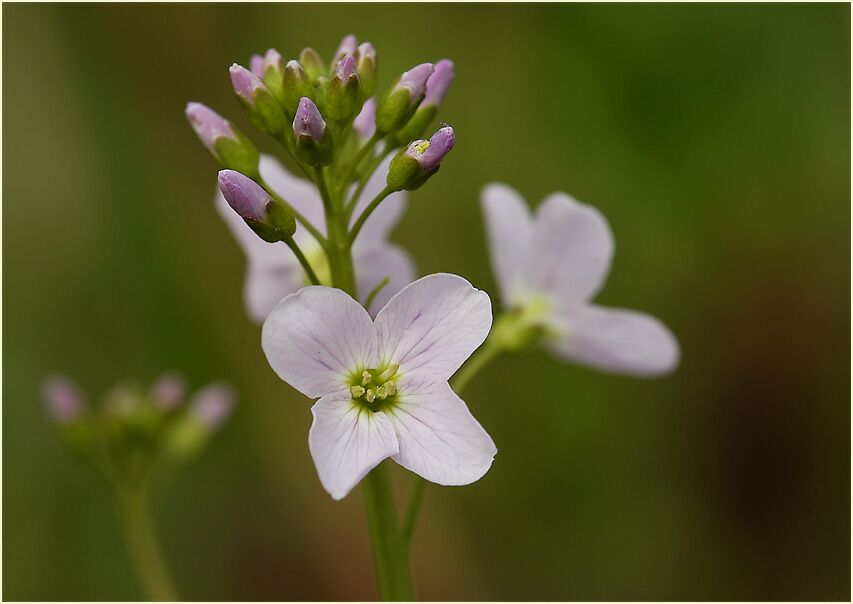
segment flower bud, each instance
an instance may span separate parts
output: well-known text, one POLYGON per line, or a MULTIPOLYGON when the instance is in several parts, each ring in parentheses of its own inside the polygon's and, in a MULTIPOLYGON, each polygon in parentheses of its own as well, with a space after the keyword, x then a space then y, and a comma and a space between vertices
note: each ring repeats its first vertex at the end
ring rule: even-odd
POLYGON ((376 102, 375 98, 371 97, 364 103, 360 112, 353 122, 353 128, 361 139, 365 140, 371 138, 375 132, 376 128, 375 122, 376 102))
POLYGON ((308 47, 303 49, 299 58, 299 62, 304 69, 311 81, 317 80, 315 79, 324 74, 325 70, 322 59, 319 54, 312 48, 308 47))
POLYGON ((291 238, 296 229, 294 216, 281 204, 275 200, 259 185, 251 179, 241 173, 231 170, 221 170, 218 176, 219 187, 224 197, 233 210, 253 229, 258 236, 270 243, 291 238))
POLYGON ((235 393, 231 387, 222 383, 215 383, 209 385, 197 393, 193 398, 189 412, 192 419, 205 429, 212 430, 220 426, 227 418, 235 402, 235 393))
POLYGON ((189 103, 186 108, 185 115, 201 141, 210 152, 216 161, 224 168, 231 169, 251 175, 256 176, 259 157, 258 151, 248 138, 246 137, 229 122, 201 103, 189 103))
POLYGON ((262 80, 274 97, 281 103, 285 101, 283 86, 284 60, 280 54, 274 49, 269 49, 264 57, 262 67, 263 71, 262 80))
POLYGON ((293 123, 293 131, 296 142, 296 153, 299 159, 312 166, 320 166, 329 164, 332 160, 333 148, 331 135, 321 114, 317 107, 312 100, 304 96, 299 102, 298 108, 293 123))
POLYGON ((178 406, 183 399, 186 393, 186 381, 184 377, 176 372, 169 372, 161 375, 154 383, 151 388, 149 397, 154 401, 156 406, 165 411, 171 410, 178 406))
POLYGON ((376 124, 378 132, 387 133, 393 132, 404 126, 412 116, 425 95, 427 81, 434 71, 433 64, 425 63, 414 67, 403 74, 395 84, 383 96, 379 101, 377 107, 376 124))
POLYGON ((238 99, 244 107, 252 125, 262 131, 274 136, 280 135, 285 126, 285 122, 282 107, 264 83, 254 74, 240 65, 234 64, 229 68, 233 87, 238 99))
POLYGON ((438 108, 446 96, 451 83, 454 77, 454 63, 446 58, 435 64, 433 73, 426 82, 426 89, 424 98, 409 121, 396 135, 397 140, 401 142, 417 139, 422 136, 438 113, 438 108))
POLYGON ((253 54, 250 59, 250 71, 259 78, 263 78, 264 68, 264 57, 258 54, 253 54))
POLYGON ((357 48, 357 40, 355 36, 351 34, 344 36, 333 58, 331 65, 331 69, 334 70, 336 66, 346 54, 354 54, 357 48))
POLYGON ((76 384, 67 378, 60 376, 52 376, 43 383, 43 396, 47 404, 48 411, 53 419, 63 424, 70 423, 81 417, 85 410, 84 397, 76 384))
POLYGON ((358 74, 361 81, 361 89, 362 99, 369 98, 374 93, 376 84, 377 60, 375 49, 368 41, 358 46, 354 55, 356 62, 358 74))
POLYGON ((295 60, 291 60, 285 66, 283 78, 284 106, 286 114, 290 120, 295 115, 300 99, 303 97, 311 95, 313 87, 309 76, 301 63, 295 60))
POLYGON ((347 121, 353 118, 358 112, 361 106, 361 85, 359 76, 357 72, 355 59, 352 54, 346 54, 337 65, 332 79, 329 84, 325 98, 325 111, 328 118, 337 121, 347 121))
POLYGON ((387 185, 395 191, 404 190, 414 190, 424 184, 428 178, 438 171, 440 163, 446 154, 453 148, 455 141, 453 127, 445 126, 435 132, 429 141, 420 140, 410 143, 406 149, 400 151, 391 161, 387 178, 387 185))

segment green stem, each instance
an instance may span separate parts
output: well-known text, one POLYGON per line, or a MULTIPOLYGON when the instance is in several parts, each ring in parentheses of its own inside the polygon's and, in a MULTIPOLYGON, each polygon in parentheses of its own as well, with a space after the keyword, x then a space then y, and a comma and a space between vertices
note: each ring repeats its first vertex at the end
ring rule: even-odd
POLYGON ((365 144, 357 153, 353 161, 340 182, 340 195, 343 196, 352 179, 355 171, 362 160, 375 146, 384 135, 377 132, 365 144))
MULTIPOLYGON (((490 337, 470 358, 466 364, 462 367, 450 381, 451 385, 455 393, 460 394, 477 373, 498 356, 504 350, 490 337)), ((415 476, 412 490, 407 507, 403 530, 403 534, 407 545, 411 544, 414 529, 420 509, 422 497, 427 482, 419 476, 415 476)))
POLYGON ((296 219, 318 242, 321 246, 325 247, 327 242, 325 238, 314 225, 281 196, 275 192, 273 188, 260 177, 259 182, 273 198, 284 206, 293 214, 296 219))
POLYGON ((386 186, 369 204, 358 218, 355 223, 349 235, 348 244, 351 247, 364 224, 369 217, 379 204, 394 191, 390 187, 386 186))
POLYGON ((120 496, 119 504, 126 540, 139 578, 151 600, 158 601, 174 601, 178 598, 161 553, 143 492, 133 491, 120 496))
POLYGON ((293 252, 309 279, 313 285, 321 285, 320 281, 306 258, 296 242, 291 237, 284 240, 284 241, 293 252))
POLYGON ((378 294, 388 283, 390 279, 389 276, 386 276, 373 288, 369 294, 364 302, 364 308, 368 309, 378 294))
POLYGON ((423 493, 427 482, 421 477, 416 475, 407 507, 403 525, 403 537, 407 545, 411 543, 411 541, 422 500, 423 493))
POLYGON ((346 213, 348 218, 351 217, 362 194, 374 172, 391 151, 390 149, 386 149, 384 152, 376 156, 368 165, 358 185, 346 205, 346 213))
POLYGON ((374 561, 381 598, 386 601, 414 601, 414 592, 409 562, 408 549, 398 526, 392 492, 386 466, 387 462, 383 462, 369 473, 363 481, 363 486, 368 518, 368 524, 374 561))
POLYGON ((503 348, 496 343, 494 339, 490 337, 479 349, 478 348, 465 364, 453 377, 450 381, 450 385, 457 394, 461 393, 465 388, 473 377, 489 363, 502 353, 503 348))
MULTIPOLYGON (((371 545, 381 597, 386 600, 402 601, 413 600, 414 596, 407 546, 402 536, 398 522, 390 483, 387 474, 386 464, 380 464, 367 475, 362 483, 365 496, 371 545)), ((326 249, 333 285, 356 297, 356 285, 347 225, 348 220, 343 200, 343 186, 338 191, 338 195, 331 199, 321 170, 317 170, 318 184, 323 197, 329 236, 329 244, 326 249)))
POLYGON ((348 243, 347 222, 340 197, 332 198, 326 185, 324 173, 322 168, 317 168, 318 184, 323 201, 329 238, 326 252, 332 279, 333 286, 341 289, 350 294, 353 298, 357 298, 355 277, 351 252, 348 243))

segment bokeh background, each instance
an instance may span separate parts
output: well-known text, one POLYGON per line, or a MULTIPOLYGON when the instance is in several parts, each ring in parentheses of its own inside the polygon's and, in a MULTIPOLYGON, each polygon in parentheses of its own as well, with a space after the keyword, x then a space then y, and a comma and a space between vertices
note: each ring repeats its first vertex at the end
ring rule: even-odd
MULTIPOLYGON (((227 67, 273 45, 290 58, 308 44, 328 56, 347 32, 374 43, 380 55, 380 86, 414 63, 451 57, 458 77, 440 115, 457 129, 457 146, 439 175, 415 194, 394 239, 412 251, 421 273, 451 271, 494 293, 477 199, 484 182, 505 180, 534 202, 559 189, 602 209, 615 231, 618 252, 600 302, 648 311, 669 323, 684 348, 681 368, 666 379, 636 380, 567 366, 540 352, 501 359, 478 376, 465 398, 501 449, 491 472, 473 487, 428 489, 413 554, 418 593, 422 599, 850 599, 850 8, 845 5, 42 5, 3 6, 3 597, 7 599, 140 599, 109 499, 96 478, 63 451, 40 400, 40 380, 50 372, 67 373, 96 395, 125 375, 148 381, 169 367, 186 372, 194 387, 221 377, 240 389, 239 408, 204 456, 188 467, 161 500, 159 529, 180 590, 187 599, 375 599, 361 492, 334 503, 320 487, 306 447, 310 403, 273 375, 259 347, 259 328, 248 320, 240 301, 245 259, 211 205, 216 167, 183 119, 188 100, 207 103, 249 130, 231 93, 227 67)), ((395 473, 401 493, 411 482, 401 469, 395 473)))

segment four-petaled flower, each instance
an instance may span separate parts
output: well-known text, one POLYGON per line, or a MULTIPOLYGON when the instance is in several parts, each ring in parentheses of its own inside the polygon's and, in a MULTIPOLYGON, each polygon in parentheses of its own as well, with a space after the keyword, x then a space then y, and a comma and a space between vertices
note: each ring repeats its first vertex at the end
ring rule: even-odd
MULTIPOLYGON (((244 290, 244 300, 250 317, 259 324, 280 300, 308 283, 302 268, 284 243, 267 243, 260 239, 228 205, 218 190, 215 205, 247 256, 248 266, 244 290)), ((353 247, 353 259, 356 271, 358 298, 363 301, 382 280, 388 277, 388 282, 376 295, 369 309, 373 315, 396 293, 415 278, 415 270, 409 255, 399 247, 387 241, 387 237, 401 216, 405 206, 406 192, 397 192, 387 197, 365 223, 353 247)), ((310 182, 292 175, 275 159, 262 154, 259 167, 261 175, 268 184, 297 210, 317 227, 321 234, 326 234, 323 204, 317 190, 310 182)), ((299 224, 294 238, 323 284, 331 285, 330 274, 323 250, 311 234, 299 224)), ((352 223, 356 220, 360 213, 385 186, 385 178, 391 158, 383 162, 368 181, 353 213, 352 223)))
POLYGON ((646 314, 628 310, 604 308, 589 302, 601 288, 609 270, 615 243, 607 221, 595 208, 579 203, 567 194, 559 192, 549 195, 532 216, 523 198, 508 186, 495 183, 484 187, 482 197, 493 267, 505 307, 515 312, 519 321, 544 332, 546 346, 558 356, 603 370, 645 376, 667 373, 677 365, 680 353, 676 339, 660 321, 646 314))
POLYGON ((318 286, 306 287, 282 300, 268 316, 262 329, 262 346, 271 366, 282 379, 310 398, 319 398, 312 408, 314 420, 309 433, 309 447, 322 484, 334 499, 341 499, 374 467, 388 457, 428 480, 443 485, 462 485, 474 482, 487 472, 497 451, 492 440, 447 382, 450 377, 485 339, 492 324, 491 304, 487 294, 472 287, 464 278, 448 274, 436 274, 419 279, 396 294, 372 320, 367 311, 342 290, 318 286))

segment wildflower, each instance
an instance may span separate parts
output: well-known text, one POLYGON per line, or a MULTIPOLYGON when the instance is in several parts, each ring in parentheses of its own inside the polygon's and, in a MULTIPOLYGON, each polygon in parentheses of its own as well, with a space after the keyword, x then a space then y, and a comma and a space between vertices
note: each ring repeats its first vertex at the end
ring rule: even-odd
POLYGON ((671 332, 657 319, 636 311, 600 307, 589 302, 602 287, 610 267, 614 243, 607 221, 595 208, 577 202, 567 194, 558 192, 547 197, 532 217, 523 198, 515 191, 504 184, 490 184, 483 189, 482 200, 490 246, 492 263, 504 305, 510 311, 506 342, 541 341, 557 356, 602 370, 644 376, 667 373, 677 365, 679 358, 678 344, 671 332))
POLYGON ((43 387, 43 395, 48 407, 49 414, 57 421, 61 423, 72 422, 81 416, 85 411, 84 397, 78 386, 73 381, 61 376, 53 376, 45 380, 43 387))
POLYGON ((292 214, 282 205, 275 200, 259 185, 254 181, 241 173, 231 170, 221 170, 218 175, 218 181, 220 190, 230 206, 239 217, 260 237, 266 241, 273 242, 285 240, 291 237, 295 231, 295 220, 292 214))
POLYGON ((387 457, 428 480, 443 485, 472 484, 487 472, 497 451, 492 440, 448 384, 448 379, 486 338, 492 323, 491 304, 487 294, 472 287, 464 278, 448 274, 435 274, 423 278, 405 287, 380 310, 375 320, 354 300, 341 290, 319 286, 306 287, 280 301, 263 325, 262 346, 270 364, 279 376, 308 397, 319 399, 312 408, 314 420, 309 433, 309 447, 322 484, 334 499, 341 499, 374 467, 387 457))
POLYGON ((425 96, 427 82, 434 70, 434 66, 428 62, 416 66, 401 75, 397 81, 378 101, 376 119, 377 128, 380 132, 389 133, 399 129, 408 122, 425 96))
POLYGON ((180 374, 176 372, 166 372, 156 379, 150 390, 150 397, 162 410, 170 410, 176 407, 183 401, 187 388, 186 379, 180 374))
MULTIPOLYGON (((244 290, 244 300, 250 317, 259 324, 280 300, 308 283, 304 272, 290 251, 283 243, 268 244, 261 240, 229 206, 221 194, 217 191, 216 206, 247 258, 248 266, 244 290)), ((396 293, 414 279, 414 267, 407 253, 386 240, 405 209, 406 193, 400 192, 391 195, 370 215, 353 246, 353 254, 359 299, 363 301, 380 282, 388 276, 389 281, 376 295, 369 309, 374 314, 396 293)), ((313 184, 291 174, 272 156, 262 155, 259 168, 265 182, 291 204, 325 235, 326 231, 321 198, 313 184)), ((323 283, 331 284, 329 268, 322 248, 306 229, 297 228, 294 239, 323 283)), ((377 194, 383 189, 390 159, 386 159, 369 179, 353 213, 353 221, 377 194)))
POLYGON ((186 106, 185 115, 201 141, 218 163, 224 168, 231 169, 251 175, 257 173, 258 152, 254 145, 230 122, 223 118, 213 110, 200 103, 191 102, 186 106))
POLYGON ((225 421, 230 413, 235 401, 235 393, 231 387, 223 383, 214 383, 207 386, 195 394, 190 404, 189 415, 202 426, 209 430, 217 427, 225 421))
POLYGON ((455 143, 455 134, 453 128, 449 126, 444 126, 433 134, 429 141, 421 140, 414 141, 396 155, 390 165, 387 177, 387 185, 396 191, 405 189, 413 190, 423 185, 425 181, 437 171, 443 158, 453 147, 455 143))
POLYGON ((396 135, 396 140, 404 143, 421 137, 437 114, 440 106, 447 94, 455 74, 453 61, 443 58, 434 65, 434 71, 426 82, 425 95, 423 100, 409 121, 396 135))
POLYGON ((276 136, 282 132, 285 126, 284 112, 280 103, 269 89, 259 77, 250 71, 239 65, 233 64, 229 69, 232 85, 238 100, 244 108, 251 124, 260 131, 276 136))
POLYGON ((309 97, 302 97, 299 102, 298 107, 292 125, 293 132, 296 143, 296 153, 300 159, 309 165, 327 165, 333 159, 333 147, 331 134, 324 119, 315 103, 309 97))

